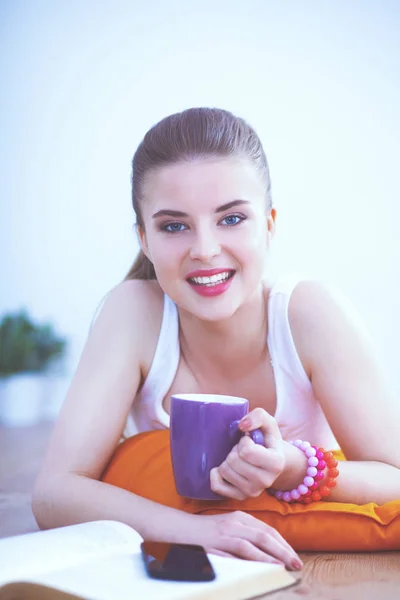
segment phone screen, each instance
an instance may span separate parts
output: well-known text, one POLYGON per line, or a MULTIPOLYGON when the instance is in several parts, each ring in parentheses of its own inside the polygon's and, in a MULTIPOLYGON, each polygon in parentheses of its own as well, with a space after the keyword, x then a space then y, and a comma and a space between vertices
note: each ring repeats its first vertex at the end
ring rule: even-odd
POLYGON ((215 579, 215 573, 206 553, 202 546, 181 544, 175 544, 159 542, 142 542, 141 547, 142 555, 146 569, 149 575, 154 578, 184 581, 210 581, 215 579))

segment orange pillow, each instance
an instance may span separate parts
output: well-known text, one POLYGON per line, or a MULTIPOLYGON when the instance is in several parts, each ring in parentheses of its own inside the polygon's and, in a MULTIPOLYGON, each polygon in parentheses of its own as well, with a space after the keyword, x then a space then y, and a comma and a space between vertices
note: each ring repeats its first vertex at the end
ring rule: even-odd
MULTIPOLYGON (((290 504, 280 501, 266 493, 242 502, 234 500, 210 501, 200 501, 183 498, 176 493, 170 456, 169 437, 169 430, 142 433, 128 439, 119 446, 102 476, 101 480, 162 504, 194 514, 214 514, 240 510, 244 511, 276 528, 296 551, 365 551, 398 549, 400 545, 400 500, 392 501, 380 506, 373 503, 361 505, 323 501, 307 505, 290 504)), ((343 460, 344 456, 340 453, 336 453, 336 457, 343 460)))

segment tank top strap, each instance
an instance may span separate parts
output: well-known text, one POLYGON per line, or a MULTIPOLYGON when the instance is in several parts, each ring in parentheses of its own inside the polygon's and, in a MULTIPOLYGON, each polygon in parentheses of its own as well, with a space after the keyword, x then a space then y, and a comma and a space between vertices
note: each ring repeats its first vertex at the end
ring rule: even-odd
POLYGON ((298 355, 290 327, 288 310, 291 297, 296 286, 301 280, 300 276, 288 275, 279 278, 273 286, 270 292, 268 303, 268 346, 276 378, 285 377, 289 376, 296 384, 299 388, 304 387, 309 388, 311 384, 298 355))
POLYGON ((168 428, 169 425, 169 416, 164 410, 162 404, 164 398, 173 381, 177 371, 180 357, 179 338, 179 319, 177 307, 168 295, 164 293, 164 307, 161 327, 153 360, 147 377, 141 391, 141 396, 142 400, 151 410, 151 416, 152 420, 157 421, 168 428))

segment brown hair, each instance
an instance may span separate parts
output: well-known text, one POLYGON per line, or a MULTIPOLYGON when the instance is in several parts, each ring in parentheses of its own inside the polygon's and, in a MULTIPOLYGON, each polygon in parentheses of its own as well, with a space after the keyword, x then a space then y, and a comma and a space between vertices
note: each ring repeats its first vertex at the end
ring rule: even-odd
MULTIPOLYGON (((144 225, 140 206, 143 198, 143 186, 146 175, 161 166, 203 157, 228 157, 235 156, 248 158, 257 169, 265 185, 267 206, 270 211, 272 207, 271 188, 268 164, 260 139, 252 127, 242 119, 225 110, 214 108, 193 108, 171 115, 163 119, 149 130, 135 152, 132 163, 132 203, 136 218, 136 225, 144 230, 144 225)), ((141 250, 124 280, 139 279, 145 280, 156 279, 155 271, 152 263, 141 250)))

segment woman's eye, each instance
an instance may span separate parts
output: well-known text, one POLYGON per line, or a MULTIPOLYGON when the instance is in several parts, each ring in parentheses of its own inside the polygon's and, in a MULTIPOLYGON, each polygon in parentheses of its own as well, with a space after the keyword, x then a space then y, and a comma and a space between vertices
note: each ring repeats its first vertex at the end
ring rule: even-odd
POLYGON ((177 222, 173 222, 171 223, 167 223, 160 228, 164 231, 171 233, 177 233, 184 230, 186 227, 183 223, 177 222))
POLYGON ((228 226, 232 226, 236 225, 245 220, 246 217, 240 215, 234 214, 233 215, 229 215, 225 217, 225 218, 221 220, 221 223, 226 225, 228 226))

